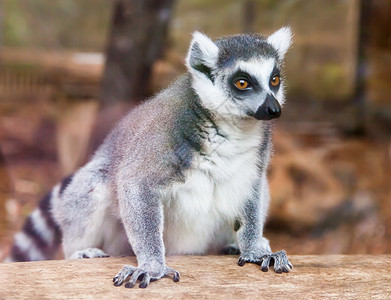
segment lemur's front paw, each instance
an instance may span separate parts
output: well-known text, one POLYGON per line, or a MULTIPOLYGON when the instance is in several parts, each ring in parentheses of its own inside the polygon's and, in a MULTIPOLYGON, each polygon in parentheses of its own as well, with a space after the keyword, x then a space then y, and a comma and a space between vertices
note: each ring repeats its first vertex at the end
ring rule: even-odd
POLYGON ((149 283, 157 280, 165 276, 172 276, 174 282, 178 282, 180 278, 179 272, 166 266, 164 266, 163 270, 159 272, 149 271, 145 268, 142 267, 138 268, 129 265, 125 265, 122 269, 113 279, 114 285, 119 286, 123 284, 126 279, 130 277, 129 281, 125 285, 126 288, 133 288, 136 284, 137 280, 140 280, 141 282, 139 286, 140 288, 144 288, 148 287, 149 283))
POLYGON ((261 270, 265 272, 269 271, 269 266, 274 266, 274 271, 277 273, 288 273, 293 267, 288 258, 285 249, 277 252, 269 254, 263 255, 262 257, 258 258, 242 256, 239 257, 238 264, 239 266, 243 266, 246 263, 253 263, 261 265, 261 270))

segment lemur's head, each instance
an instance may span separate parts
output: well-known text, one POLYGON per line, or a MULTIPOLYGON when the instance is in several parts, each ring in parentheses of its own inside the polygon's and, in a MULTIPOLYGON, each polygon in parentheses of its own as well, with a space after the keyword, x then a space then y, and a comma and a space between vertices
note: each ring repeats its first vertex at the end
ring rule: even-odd
POLYGON ((284 27, 274 33, 267 38, 257 34, 244 34, 221 38, 214 42, 202 33, 195 32, 189 50, 186 61, 187 67, 192 75, 192 85, 206 107, 216 114, 225 117, 254 118, 260 120, 268 120, 279 117, 281 113, 281 106, 284 101, 284 81, 281 68, 284 56, 291 45, 292 34, 289 27, 284 27))

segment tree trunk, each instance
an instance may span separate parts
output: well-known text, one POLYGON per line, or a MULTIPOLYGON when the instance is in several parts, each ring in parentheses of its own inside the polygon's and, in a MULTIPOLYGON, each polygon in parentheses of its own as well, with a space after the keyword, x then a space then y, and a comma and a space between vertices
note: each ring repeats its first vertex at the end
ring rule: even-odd
POLYGON ((391 70, 387 62, 391 60, 391 39, 389 38, 391 34, 391 2, 382 0, 360 0, 360 15, 358 45, 357 61, 355 101, 357 107, 356 126, 356 133, 362 134, 368 131, 375 132, 380 128, 373 128, 376 123, 384 123, 384 126, 389 128, 391 121, 391 102, 388 95, 391 91, 390 83, 391 75, 391 70))
POLYGON ((246 33, 252 33, 256 31, 254 29, 255 25, 255 19, 256 5, 254 0, 247 0, 243 5, 243 21, 242 19, 243 27, 243 32, 246 33))
POLYGON ((366 79, 368 76, 367 47, 368 47, 368 33, 370 21, 370 0, 360 0, 359 5, 359 21, 357 53, 356 55, 357 59, 356 67, 355 82, 355 87, 354 102, 356 110, 355 123, 352 134, 355 135, 361 135, 365 133, 366 129, 366 118, 367 120, 365 105, 366 107, 366 90, 367 88, 366 83, 366 79))
POLYGON ((168 26, 171 15, 174 0, 117 0, 114 5, 111 30, 108 43, 106 64, 103 76, 102 89, 102 99, 104 103, 110 103, 122 101, 137 101, 149 94, 150 79, 152 66, 155 61, 162 53, 166 39, 168 26))

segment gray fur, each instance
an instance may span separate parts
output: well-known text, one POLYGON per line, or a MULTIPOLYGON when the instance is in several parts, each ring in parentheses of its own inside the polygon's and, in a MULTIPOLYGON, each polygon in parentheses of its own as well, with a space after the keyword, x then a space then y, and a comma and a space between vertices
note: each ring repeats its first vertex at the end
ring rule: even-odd
POLYGON ((166 89, 130 112, 114 129, 94 155, 89 163, 52 190, 51 206, 53 218, 61 229, 63 248, 66 258, 97 257, 136 254, 139 267, 125 266, 114 278, 114 285, 120 285, 129 277, 128 287, 133 287, 142 274, 141 287, 147 287, 151 279, 158 279, 166 275, 172 276, 175 282, 179 280, 179 273, 165 265, 165 254, 204 254, 225 249, 240 250, 239 266, 249 262, 262 264, 264 272, 275 261, 275 272, 287 272, 292 266, 283 251, 272 253, 268 241, 263 236, 263 229, 269 204, 269 194, 266 173, 272 149, 271 138, 271 126, 269 122, 255 119, 255 112, 266 105, 266 98, 271 97, 282 104, 284 100, 283 83, 277 88, 271 88, 269 82, 276 69, 281 69, 282 58, 290 44, 290 29, 277 31, 270 40, 259 35, 241 35, 219 39, 216 43, 200 33, 195 33, 187 59, 188 72, 166 89), (251 90, 244 92, 237 90, 233 84, 238 72, 252 78, 251 90), (235 220, 241 228, 235 233, 234 228, 235 220))
POLYGON ((233 65, 234 62, 240 60, 246 61, 255 56, 263 57, 268 58, 278 58, 278 53, 271 45, 267 43, 267 39, 263 36, 258 34, 250 34, 246 35, 238 35, 226 37, 217 40, 216 43, 220 49, 219 54, 219 58, 217 63, 219 68, 227 67, 228 68, 233 65))

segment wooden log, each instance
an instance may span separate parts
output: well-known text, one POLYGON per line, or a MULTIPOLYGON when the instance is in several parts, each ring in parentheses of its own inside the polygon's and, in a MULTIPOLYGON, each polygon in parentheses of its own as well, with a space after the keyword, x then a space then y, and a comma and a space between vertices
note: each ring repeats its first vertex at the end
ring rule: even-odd
POLYGON ((147 289, 118 287, 113 286, 112 277, 126 264, 137 264, 134 257, 88 259, 80 260, 67 260, 0 264, 0 299, 122 299, 126 297, 153 299, 203 299, 207 298, 222 299, 276 299, 317 299, 321 298, 334 299, 391 299, 391 255, 358 255, 346 256, 342 255, 314 256, 290 256, 294 268, 289 274, 276 274, 271 270, 265 274, 258 266, 251 263, 239 268, 236 256, 175 256, 167 258, 167 264, 181 272, 181 280, 177 284, 167 277, 152 283, 147 289))

